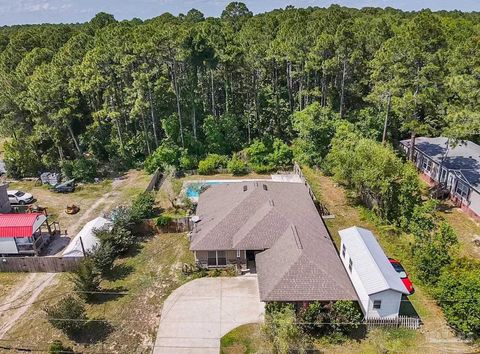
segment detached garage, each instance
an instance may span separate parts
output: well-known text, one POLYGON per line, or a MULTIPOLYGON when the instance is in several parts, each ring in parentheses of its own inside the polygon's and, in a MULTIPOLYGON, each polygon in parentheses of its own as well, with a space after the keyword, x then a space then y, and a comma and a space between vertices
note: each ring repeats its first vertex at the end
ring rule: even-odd
POLYGON ((349 277, 357 293, 362 310, 366 318, 394 318, 398 317, 403 293, 408 296, 408 292, 398 274, 394 269, 388 259, 372 232, 366 229, 354 226, 350 228, 338 231, 341 239, 340 257, 349 277))

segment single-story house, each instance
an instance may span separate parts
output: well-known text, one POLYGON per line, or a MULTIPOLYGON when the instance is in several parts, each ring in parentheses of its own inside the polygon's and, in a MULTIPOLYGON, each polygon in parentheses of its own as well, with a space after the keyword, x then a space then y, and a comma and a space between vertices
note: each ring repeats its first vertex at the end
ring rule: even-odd
POLYGON ((63 257, 83 257, 87 253, 93 250, 99 243, 99 239, 95 235, 95 231, 98 230, 111 227, 111 221, 102 217, 98 217, 85 224, 81 231, 73 238, 63 252, 63 257))
POLYGON ((20 213, 16 214, 0 214, 0 255, 16 254, 31 255, 38 255, 42 248, 48 241, 51 235, 51 230, 46 217, 43 213, 29 213, 23 214, 20 213))
POLYGON ((366 229, 354 226, 350 228, 338 231, 341 239, 340 258, 356 291, 364 315, 368 318, 398 318, 402 297, 402 295, 409 293, 398 274, 394 269, 372 232, 366 229))
POLYGON ((283 182, 250 181, 246 182, 218 184, 210 187, 200 194, 196 215, 197 221, 191 234, 191 249, 194 253, 196 261, 206 267, 222 267, 233 265, 257 273, 261 300, 300 303, 317 301, 357 300, 356 294, 344 268, 324 223, 317 210, 304 184, 283 182))
MULTIPOLYGON (((423 177, 429 184, 434 185, 441 184, 450 191, 450 196, 462 209, 466 211, 472 216, 480 218, 480 146, 470 141, 462 141, 454 143, 447 138, 443 137, 430 138, 426 137, 417 137, 415 141, 413 157, 413 162, 418 169, 423 173, 423 177)), ((401 141, 401 145, 408 157, 410 154, 410 139, 401 141)))

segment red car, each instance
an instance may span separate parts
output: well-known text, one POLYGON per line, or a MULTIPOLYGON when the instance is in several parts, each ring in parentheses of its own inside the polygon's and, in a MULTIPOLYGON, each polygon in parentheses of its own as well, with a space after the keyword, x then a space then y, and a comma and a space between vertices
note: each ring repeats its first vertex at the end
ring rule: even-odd
POLYGON ((409 278, 407 273, 404 268, 399 261, 396 260, 392 258, 389 258, 389 260, 395 270, 399 275, 402 281, 410 295, 412 295, 415 291, 412 281, 409 278))

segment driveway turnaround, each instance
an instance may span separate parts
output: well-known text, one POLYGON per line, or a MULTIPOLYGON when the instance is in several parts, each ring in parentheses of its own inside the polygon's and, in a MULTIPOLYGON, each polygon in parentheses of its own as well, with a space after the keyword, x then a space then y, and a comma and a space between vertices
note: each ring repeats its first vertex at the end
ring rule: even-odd
POLYGON ((250 276, 239 277, 203 278, 194 280, 175 290, 167 299, 164 304, 154 350, 154 354, 187 353, 218 354, 220 350, 220 338, 233 329, 241 325, 263 321, 264 311, 264 304, 259 299, 257 278, 250 276))

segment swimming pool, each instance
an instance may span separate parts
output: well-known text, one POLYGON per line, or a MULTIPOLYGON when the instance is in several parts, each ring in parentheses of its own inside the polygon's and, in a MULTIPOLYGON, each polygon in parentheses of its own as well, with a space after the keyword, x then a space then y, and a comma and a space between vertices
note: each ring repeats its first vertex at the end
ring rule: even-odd
POLYGON ((223 183, 227 183, 228 182, 216 181, 210 181, 208 182, 203 182, 189 183, 186 188, 185 194, 188 198, 193 199, 198 199, 203 187, 215 185, 223 183))

